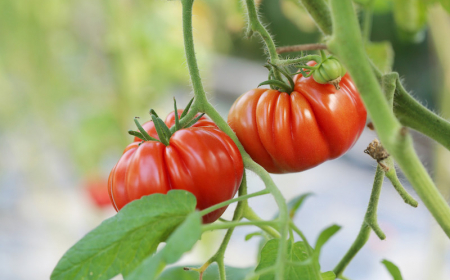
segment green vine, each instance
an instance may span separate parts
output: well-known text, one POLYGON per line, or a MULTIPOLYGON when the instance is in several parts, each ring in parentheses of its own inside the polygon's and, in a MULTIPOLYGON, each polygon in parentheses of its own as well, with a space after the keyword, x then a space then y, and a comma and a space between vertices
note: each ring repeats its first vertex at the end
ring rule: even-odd
POLYGON ((395 159, 414 188, 419 196, 447 235, 450 237, 450 208, 436 187, 420 161, 414 150, 411 137, 407 131, 400 123, 390 109, 364 50, 363 43, 357 19, 350 0, 331 1, 331 7, 333 23, 333 35, 328 42, 328 49, 337 56, 346 67, 353 79, 358 89, 383 145, 395 159))
MULTIPOLYGON (((192 118, 198 112, 204 112, 213 120, 220 129, 233 139, 240 151, 246 168, 256 173, 263 181, 267 189, 274 197, 279 209, 279 218, 276 224, 281 240, 286 240, 288 235, 289 221, 288 211, 286 201, 274 183, 267 171, 253 161, 243 148, 241 144, 232 130, 212 105, 207 101, 206 94, 203 88, 195 54, 192 30, 192 10, 194 0, 182 0, 183 30, 186 57, 195 97, 192 107, 189 113, 180 121, 181 125, 185 122, 185 118, 192 118)), ((269 34, 260 22, 257 15, 255 4, 253 0, 246 0, 249 17, 249 23, 252 29, 260 34, 266 42, 270 56, 272 62, 278 58, 275 46, 269 34)), ((286 242, 280 242, 277 258, 275 277, 276 280, 282 280, 284 276, 284 263, 287 247, 286 242)), ((243 222, 233 221, 227 224, 209 225, 204 227, 204 230, 222 228, 232 228, 236 226, 248 224, 255 225, 274 225, 273 222, 257 221, 243 222)))
POLYGON ((359 251, 365 244, 368 240, 370 235, 371 229, 374 231, 381 240, 384 240, 386 236, 385 235, 379 226, 377 220, 377 206, 381 191, 384 176, 384 172, 381 166, 378 164, 374 180, 373 187, 368 206, 364 219, 362 226, 358 235, 348 251, 337 265, 333 270, 337 278, 341 277, 344 270, 350 262, 359 251))

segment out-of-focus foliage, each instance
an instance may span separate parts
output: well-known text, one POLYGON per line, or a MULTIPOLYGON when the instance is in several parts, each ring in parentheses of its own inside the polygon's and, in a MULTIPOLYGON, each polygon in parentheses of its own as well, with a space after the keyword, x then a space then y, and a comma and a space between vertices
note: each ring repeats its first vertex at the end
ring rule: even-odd
MULTIPOLYGON (((129 129, 134 129, 132 118, 140 115, 144 120, 149 108, 166 107, 175 91, 189 94, 189 79, 185 62, 181 24, 181 9, 179 1, 113 0, 90 1, 86 0, 11 1, 0 0, 0 129, 3 135, 7 131, 20 137, 32 128, 46 134, 52 145, 64 152, 66 158, 72 160, 77 174, 95 177, 98 173, 107 174, 118 155, 131 139, 125 132, 129 129)), ((196 0, 194 7, 194 32, 197 53, 204 81, 208 90, 210 75, 209 67, 212 52, 264 61, 264 51, 258 38, 247 40, 244 36, 246 21, 240 0, 196 0)), ((321 41, 321 36, 314 24, 297 0, 260 0, 261 14, 264 22, 270 22, 269 28, 279 46, 321 41)), ((406 77, 414 75, 402 60, 407 57, 410 63, 412 51, 417 62, 426 58, 416 52, 428 48, 423 44, 416 46, 404 45, 386 25, 392 25, 392 19, 397 17, 394 3, 401 0, 373 0, 372 5, 375 14, 372 41, 376 42, 387 40, 392 42, 396 55, 394 70, 399 70, 406 77)), ((392 59, 390 48, 378 43, 369 47, 374 55, 386 58, 378 65, 386 70, 392 59)), ((412 78, 418 94, 431 83, 428 72, 422 72, 419 78, 412 78)), ((437 1, 415 0, 414 3, 429 3, 437 1)), ((369 0, 357 0, 358 4, 367 4, 369 0)), ((36 163, 43 160, 35 157, 36 163)))
MULTIPOLYGON (((105 160, 120 152, 130 140, 125 132, 133 126, 132 118, 137 115, 144 117, 150 107, 156 108, 165 99, 170 99, 174 88, 188 88, 189 80, 184 57, 180 3, 175 1, 152 1, 104 0, 100 1, 78 0, 18 1, 0 0, 0 130, 26 131, 29 126, 45 127, 54 145, 64 147, 70 153, 69 157, 74 159, 76 170, 82 174, 97 176, 105 160)), ((230 32, 241 33, 244 23, 239 1, 204 1, 198 0, 194 8, 194 19, 196 46, 201 66, 208 68, 207 55, 213 48, 228 52, 232 46, 230 32)))

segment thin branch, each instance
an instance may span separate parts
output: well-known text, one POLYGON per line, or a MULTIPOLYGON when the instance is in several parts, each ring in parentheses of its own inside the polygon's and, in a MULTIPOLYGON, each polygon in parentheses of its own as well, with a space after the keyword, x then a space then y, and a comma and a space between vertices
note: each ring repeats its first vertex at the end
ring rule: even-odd
POLYGON ((276 50, 278 54, 289 52, 307 51, 312 50, 323 50, 327 49, 327 45, 325 44, 318 43, 314 44, 308 44, 294 45, 290 46, 278 47, 276 50))

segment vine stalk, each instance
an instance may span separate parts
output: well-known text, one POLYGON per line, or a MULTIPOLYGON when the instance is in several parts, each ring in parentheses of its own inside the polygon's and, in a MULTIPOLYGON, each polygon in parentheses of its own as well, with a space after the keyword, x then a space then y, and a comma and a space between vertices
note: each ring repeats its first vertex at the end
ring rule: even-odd
MULTIPOLYGON (((244 166, 257 174, 263 181, 266 187, 274 197, 279 209, 279 218, 277 222, 281 239, 283 241, 287 239, 289 224, 288 208, 285 200, 268 173, 263 168, 253 161, 243 148, 243 147, 232 130, 212 105, 207 101, 206 94, 203 87, 196 58, 192 30, 192 11, 194 0, 181 0, 182 5, 183 27, 183 33, 187 63, 195 97, 191 110, 185 118, 194 116, 198 111, 206 113, 216 124, 220 129, 233 139, 240 151, 244 162, 244 166)), ((249 12, 249 18, 252 28, 259 32, 266 42, 269 42, 268 49, 271 59, 274 60, 278 58, 275 46, 269 34, 257 18, 256 7, 253 0, 246 0, 247 7, 250 7, 249 12)), ((282 280, 284 276, 284 269, 283 262, 285 258, 287 247, 286 242, 280 242, 277 257, 275 277, 276 280, 282 280)), ((244 224, 234 221, 226 226, 232 227, 244 224)), ((252 221, 247 224, 259 224, 263 225, 264 222, 258 221, 252 221)), ((207 225, 205 229, 213 229, 217 225, 207 225)), ((265 225, 271 225, 269 221, 265 225)), ((180 123, 185 122, 184 118, 180 123)))
POLYGON ((450 238, 450 208, 435 186, 433 182, 417 156, 413 147, 412 139, 406 128, 402 127, 390 109, 387 101, 383 94, 364 50, 363 43, 356 16, 354 12, 352 2, 348 0, 331 1, 331 6, 333 25, 333 35, 327 44, 330 51, 337 55, 350 73, 358 89, 383 145, 395 159, 414 188, 419 196, 447 235, 450 238))

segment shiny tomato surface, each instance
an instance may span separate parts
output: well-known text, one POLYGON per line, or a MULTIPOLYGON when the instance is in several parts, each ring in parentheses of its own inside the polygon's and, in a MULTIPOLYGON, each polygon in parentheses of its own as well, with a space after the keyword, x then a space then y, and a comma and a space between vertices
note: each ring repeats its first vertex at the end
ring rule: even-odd
MULTIPOLYGON (((202 210, 216 204, 233 198, 240 185, 244 170, 242 158, 236 145, 224 132, 220 131, 212 121, 204 117, 192 127, 176 131, 170 139, 170 145, 166 146, 160 142, 154 141, 146 141, 139 145, 137 141, 129 145, 125 150, 121 158, 110 174, 108 185, 111 200, 117 212, 128 203, 145 195, 156 193, 166 193, 170 190, 181 189, 193 193, 197 199, 197 209, 202 210)), ((223 207, 203 217, 203 223, 210 223, 216 220, 222 215, 227 207, 223 207)), ((147 123, 143 126, 152 137, 159 138, 152 123, 147 123)), ((174 114, 170 113, 165 122, 170 127, 174 122, 174 114)))
POLYGON ((270 89, 254 89, 240 96, 233 105, 228 116, 228 123, 235 132, 246 150, 253 159, 270 173, 286 173, 303 171, 316 166, 327 160, 339 157, 354 145, 365 127, 367 113, 358 92, 349 75, 345 74, 340 83, 340 90, 336 90, 334 86, 329 84, 320 84, 314 81, 312 77, 305 78, 301 75, 294 76, 295 88, 291 94, 270 89))

